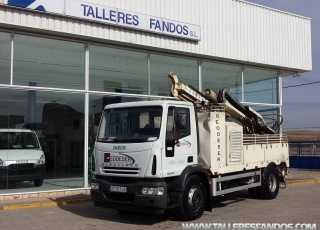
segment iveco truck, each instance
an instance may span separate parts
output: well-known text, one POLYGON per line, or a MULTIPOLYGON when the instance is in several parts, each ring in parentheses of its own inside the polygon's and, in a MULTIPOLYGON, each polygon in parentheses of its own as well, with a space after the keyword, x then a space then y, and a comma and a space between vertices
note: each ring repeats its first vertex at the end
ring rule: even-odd
POLYGON ((184 220, 192 220, 200 217, 204 211, 211 211, 211 198, 236 191, 247 189, 252 196, 263 199, 274 199, 278 196, 280 180, 284 182, 288 172, 289 160, 287 136, 276 133, 281 124, 281 118, 277 118, 271 126, 267 125, 264 119, 260 114, 249 107, 244 106, 235 99, 228 90, 222 89, 215 92, 208 90, 200 92, 192 87, 178 82, 177 76, 172 71, 169 75, 172 81, 171 93, 174 100, 161 100, 120 103, 108 105, 104 108, 93 154, 93 170, 96 178, 91 181, 91 195, 95 206, 115 209, 119 211, 133 211, 151 213, 161 213, 167 210, 173 210, 177 217, 184 220))

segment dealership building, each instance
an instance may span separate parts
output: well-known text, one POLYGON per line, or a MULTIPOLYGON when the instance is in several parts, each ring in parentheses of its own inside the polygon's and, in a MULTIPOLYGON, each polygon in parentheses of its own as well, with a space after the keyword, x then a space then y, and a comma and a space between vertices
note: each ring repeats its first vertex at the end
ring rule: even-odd
POLYGON ((79 192, 87 192, 90 186, 89 158, 97 131, 101 112, 106 105, 113 103, 170 98, 168 74, 171 70, 176 73, 181 81, 202 91, 208 88, 215 90, 227 87, 239 101, 270 118, 277 118, 282 106, 282 78, 296 76, 312 69, 311 46, 311 23, 309 18, 239 0, 76 0, 0 0, 0 179, 0 200, 9 197, 23 198, 59 194, 75 194, 79 192), (12 169, 5 164, 9 162, 11 153, 7 138, 8 134, 17 132, 21 129, 34 130, 44 150, 46 164, 43 183, 36 185, 30 178, 20 182, 8 182, 7 178, 13 176, 23 176, 24 172, 29 173, 37 169, 29 163, 22 167, 28 160, 21 156, 12 169))

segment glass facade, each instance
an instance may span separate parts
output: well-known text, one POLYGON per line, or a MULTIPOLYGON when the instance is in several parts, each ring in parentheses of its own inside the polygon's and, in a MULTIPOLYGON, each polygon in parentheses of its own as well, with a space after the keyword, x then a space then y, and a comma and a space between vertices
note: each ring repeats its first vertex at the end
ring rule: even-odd
POLYGON ((166 96, 170 96, 170 84, 168 76, 169 71, 173 71, 179 78, 179 80, 185 84, 191 85, 197 89, 199 84, 198 71, 198 64, 196 60, 191 60, 179 58, 165 56, 155 55, 151 55, 150 60, 150 95, 166 96))
POLYGON ((275 71, 263 70, 248 68, 244 69, 244 100, 247 102, 263 103, 272 104, 278 104, 278 95, 277 72, 275 71), (259 79, 259 81, 256 80, 259 79))
POLYGON ((0 67, 1 71, 0 76, 0 84, 10 84, 10 80, 11 56, 11 34, 7 33, 0 33, 0 67))
POLYGON ((3 189, 7 189, 6 193, 12 192, 16 189, 23 189, 24 192, 30 192, 42 190, 48 190, 78 188, 84 187, 84 150, 84 128, 83 124, 84 118, 84 95, 71 93, 37 91, 32 90, 0 89, 0 114, 1 119, 0 128, 0 140, 1 144, 0 151, 0 158, 3 163, 0 170, 0 194, 3 189), (38 175, 41 170, 33 167, 29 168, 24 164, 23 169, 21 163, 32 163, 38 165, 37 160, 40 160, 42 154, 45 158, 44 171, 42 175, 38 175), (34 133, 36 140, 34 144, 27 140, 26 136, 32 133, 34 133), (42 186, 36 186, 36 181, 44 178, 42 186), (41 154, 37 153, 39 149, 40 144, 43 150, 41 154), (29 132, 22 135, 21 132, 29 132))
MULTIPOLYGON (((183 83, 199 88, 216 90, 222 88, 227 88, 241 101, 245 102, 259 112, 276 119, 280 107, 277 71, 248 68, 238 65, 225 64, 149 52, 127 50, 114 47, 106 47, 92 44, 26 35, 0 32, 0 64, 1 68, 0 81, 0 194, 74 189, 87 187, 90 177, 87 163, 96 137, 103 109, 106 105, 114 103, 147 100, 151 97, 170 97, 170 81, 167 74, 171 71, 175 72, 183 83)), ((137 128, 133 125, 124 127, 138 129, 143 127, 143 118, 148 113, 139 115, 141 124, 137 128)), ((158 129, 158 117, 153 128, 158 129)), ((120 133, 116 128, 112 132, 120 133)), ((148 116, 155 116, 154 111, 148 116)))
POLYGON ((85 70, 84 72, 85 63, 84 58, 85 44, 36 37, 21 35, 14 35, 13 80, 14 85, 32 86, 54 88, 80 89, 84 90, 85 84, 85 70))
POLYGON ((202 90, 208 89, 208 88, 215 91, 219 89, 225 88, 229 88, 231 93, 240 101, 242 97, 242 67, 230 65, 215 63, 204 62, 201 66, 202 80, 202 90))
POLYGON ((89 88, 91 91, 114 92, 118 93, 139 94, 148 95, 148 63, 147 54, 136 52, 103 47, 93 46, 93 45, 89 47, 90 57, 90 75, 89 88))

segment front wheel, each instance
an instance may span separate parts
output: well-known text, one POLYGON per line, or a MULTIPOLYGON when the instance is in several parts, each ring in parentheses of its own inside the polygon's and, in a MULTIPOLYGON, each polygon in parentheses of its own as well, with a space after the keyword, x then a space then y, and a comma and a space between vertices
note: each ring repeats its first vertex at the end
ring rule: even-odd
POLYGON ((272 199, 276 198, 279 192, 279 174, 277 168, 274 166, 269 166, 265 168, 262 179, 261 184, 262 185, 258 188, 258 192, 261 198, 266 199, 272 199))
POLYGON ((207 194, 203 180, 198 176, 195 175, 190 177, 186 183, 185 190, 184 188, 182 199, 182 204, 181 206, 176 209, 178 209, 176 214, 179 219, 190 221, 201 217, 205 209, 205 207, 207 200, 207 194))
POLYGON ((34 181, 34 186, 37 187, 41 187, 43 184, 43 179, 39 179, 34 181))

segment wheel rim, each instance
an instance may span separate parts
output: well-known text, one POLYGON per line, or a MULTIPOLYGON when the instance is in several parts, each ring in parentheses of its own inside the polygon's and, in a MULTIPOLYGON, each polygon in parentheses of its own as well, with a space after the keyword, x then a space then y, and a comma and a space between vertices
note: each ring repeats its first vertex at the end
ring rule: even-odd
POLYGON ((191 210, 194 211, 198 211, 201 207, 203 203, 203 194, 199 186, 193 186, 190 190, 188 196, 188 204, 191 210))
POLYGON ((273 192, 276 190, 277 184, 276 176, 272 173, 271 175, 270 173, 269 180, 269 189, 272 193, 273 192))

